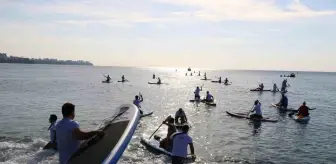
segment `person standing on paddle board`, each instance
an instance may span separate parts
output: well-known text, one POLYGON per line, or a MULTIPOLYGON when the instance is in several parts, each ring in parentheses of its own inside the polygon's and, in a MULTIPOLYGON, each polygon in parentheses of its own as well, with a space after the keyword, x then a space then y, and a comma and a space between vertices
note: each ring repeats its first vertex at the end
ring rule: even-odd
POLYGON ((194 160, 196 157, 194 152, 194 148, 192 138, 188 135, 189 127, 188 125, 184 125, 182 128, 182 132, 179 132, 172 135, 171 138, 173 140, 172 159, 172 164, 182 164, 184 163, 184 159, 186 159, 188 154, 188 150, 187 149, 189 144, 191 154, 194 160))
POLYGON ((221 77, 219 77, 219 83, 221 83, 222 79, 221 81, 221 77))
POLYGON ((171 152, 173 144, 171 138, 170 140, 171 134, 172 136, 175 132, 176 134, 176 128, 174 124, 175 119, 170 116, 169 116, 161 123, 168 126, 167 135, 165 139, 164 137, 164 139, 160 141, 160 147, 170 152, 171 152))
POLYGON ((66 164, 72 155, 76 152, 79 147, 82 140, 86 140, 91 138, 97 135, 98 136, 102 137, 105 133, 101 131, 98 131, 84 132, 80 130, 78 122, 74 121, 75 115, 75 105, 74 105, 70 103, 65 103, 62 107, 62 111, 63 119, 58 122, 56 126, 56 140, 58 149, 59 157, 59 163, 62 164, 66 164))
POLYGON ((48 129, 50 134, 50 142, 42 149, 52 149, 57 150, 56 135, 56 126, 57 116, 55 114, 51 114, 49 119, 50 125, 48 129))
POLYGON ((143 114, 143 111, 141 109, 141 105, 140 105, 142 101, 143 103, 143 97, 140 93, 140 96, 136 95, 135 98, 135 100, 133 100, 133 104, 137 106, 139 110, 141 115, 143 114))
POLYGON ((125 82, 125 78, 123 74, 122 77, 122 82, 125 82))
POLYGON ((202 86, 201 89, 197 86, 196 90, 194 92, 195 96, 195 100, 200 100, 200 91, 202 91, 202 86))
POLYGON ((277 104, 275 104, 281 108, 287 109, 288 105, 288 100, 287 96, 283 93, 282 94, 282 98, 281 98, 279 103, 277 104))
POLYGON ((309 107, 306 106, 306 102, 303 102, 302 106, 300 106, 300 109, 299 107, 297 116, 300 117, 306 117, 310 115, 309 112, 309 107))
POLYGON ((153 79, 155 79, 155 74, 153 74, 153 79))
POLYGON ((208 102, 213 102, 214 101, 214 97, 211 95, 209 91, 208 92, 207 90, 206 95, 205 101, 208 102))
POLYGON ((257 99, 254 103, 254 107, 251 111, 251 112, 255 112, 255 114, 250 115, 251 120, 252 119, 257 118, 257 119, 261 119, 263 118, 262 115, 261 104, 257 99))
POLYGON ((183 124, 188 122, 186 121, 188 121, 185 113, 182 108, 178 108, 180 109, 175 113, 175 123, 179 123, 179 118, 181 121, 180 123, 183 124))
POLYGON ((200 70, 198 76, 201 76, 200 70))
POLYGON ((283 80, 282 84, 281 91, 284 92, 286 91, 287 83, 287 79, 283 80))
POLYGON ((204 79, 207 80, 207 75, 205 71, 204 75, 204 79))

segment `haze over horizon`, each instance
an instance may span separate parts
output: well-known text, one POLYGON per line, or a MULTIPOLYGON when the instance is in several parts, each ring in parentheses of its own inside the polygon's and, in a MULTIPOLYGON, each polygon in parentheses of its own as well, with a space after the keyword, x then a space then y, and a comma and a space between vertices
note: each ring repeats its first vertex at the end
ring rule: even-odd
POLYGON ((46 1, 38 0, 24 1, 0 0, 0 51, 15 56, 22 56, 36 58, 51 58, 75 60, 87 60, 92 62, 96 65, 111 66, 160 67, 182 67, 243 70, 284 70, 336 72, 336 65, 331 61, 336 61, 336 48, 334 44, 336 40, 336 0, 330 0, 203 0, 145 0, 141 1, 131 0, 118 1, 114 0, 72 0, 46 1))

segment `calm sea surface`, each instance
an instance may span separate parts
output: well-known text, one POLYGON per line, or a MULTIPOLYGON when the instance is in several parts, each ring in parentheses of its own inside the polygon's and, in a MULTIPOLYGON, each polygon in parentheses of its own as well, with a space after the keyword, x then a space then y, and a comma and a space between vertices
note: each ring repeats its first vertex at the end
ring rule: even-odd
MULTIPOLYGON (((140 92, 144 95, 145 100, 142 105, 144 109, 155 111, 152 117, 148 117, 141 120, 133 138, 119 163, 123 164, 130 163, 168 163, 169 159, 162 155, 157 156, 147 151, 139 141, 142 136, 151 134, 169 114, 173 114, 180 107, 184 108, 192 126, 190 133, 193 139, 198 159, 197 163, 211 163, 276 164, 285 163, 301 164, 336 163, 336 73, 318 73, 300 72, 295 79, 288 79, 290 85, 288 95, 290 107, 297 108, 305 100, 308 106, 317 109, 311 112, 311 121, 307 124, 299 124, 284 114, 269 106, 280 99, 280 94, 249 92, 249 89, 256 88, 259 83, 263 82, 266 89, 271 88, 274 81, 280 86, 282 79, 279 75, 286 72, 258 71, 207 71, 208 77, 213 79, 217 76, 228 77, 233 83, 231 87, 209 82, 201 81, 199 76, 185 76, 186 70, 179 69, 177 73, 174 69, 104 67, 40 65, 0 64, 0 163, 57 163, 57 155, 40 150, 48 142, 48 119, 50 114, 57 114, 61 119, 61 106, 66 102, 73 102, 76 106, 76 119, 84 130, 92 130, 105 118, 114 114, 116 107, 122 104, 132 102, 134 96, 140 92), (261 100, 264 116, 280 120, 276 123, 263 122, 259 124, 247 120, 234 118, 227 115, 224 111, 246 112, 251 108, 255 99, 261 100), (188 101, 193 98, 194 87, 204 84, 202 95, 208 89, 217 100, 217 107, 207 107, 201 104, 197 106, 188 101), (115 82, 123 75, 132 82, 123 84, 118 83, 102 84, 103 74, 109 74, 115 82), (153 72, 169 85, 156 86, 147 84, 151 79, 153 72)), ((167 129, 161 128, 161 133, 167 129)))

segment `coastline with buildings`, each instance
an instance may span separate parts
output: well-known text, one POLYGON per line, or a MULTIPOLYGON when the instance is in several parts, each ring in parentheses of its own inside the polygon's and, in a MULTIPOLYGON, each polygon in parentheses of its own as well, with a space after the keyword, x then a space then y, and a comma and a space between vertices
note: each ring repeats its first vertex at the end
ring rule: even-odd
POLYGON ((25 57, 9 56, 5 53, 0 53, 0 63, 12 63, 31 64, 44 64, 63 65, 86 65, 93 66, 92 62, 80 60, 75 61, 71 60, 62 60, 46 58, 40 59, 42 58, 29 58, 25 57))

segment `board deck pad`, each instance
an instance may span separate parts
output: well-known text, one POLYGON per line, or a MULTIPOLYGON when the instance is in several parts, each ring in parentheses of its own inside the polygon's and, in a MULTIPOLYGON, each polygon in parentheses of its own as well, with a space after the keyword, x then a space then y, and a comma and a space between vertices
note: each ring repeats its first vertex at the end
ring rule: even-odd
POLYGON ((70 164, 79 164, 88 163, 92 164, 105 163, 116 163, 119 159, 123 152, 126 148, 128 144, 134 133, 136 127, 139 120, 140 116, 138 108, 133 105, 128 105, 129 107, 125 106, 121 106, 116 118, 112 118, 104 123, 102 129, 106 134, 100 140, 98 137, 91 140, 87 140, 82 143, 79 150, 72 156, 68 162, 70 164))

